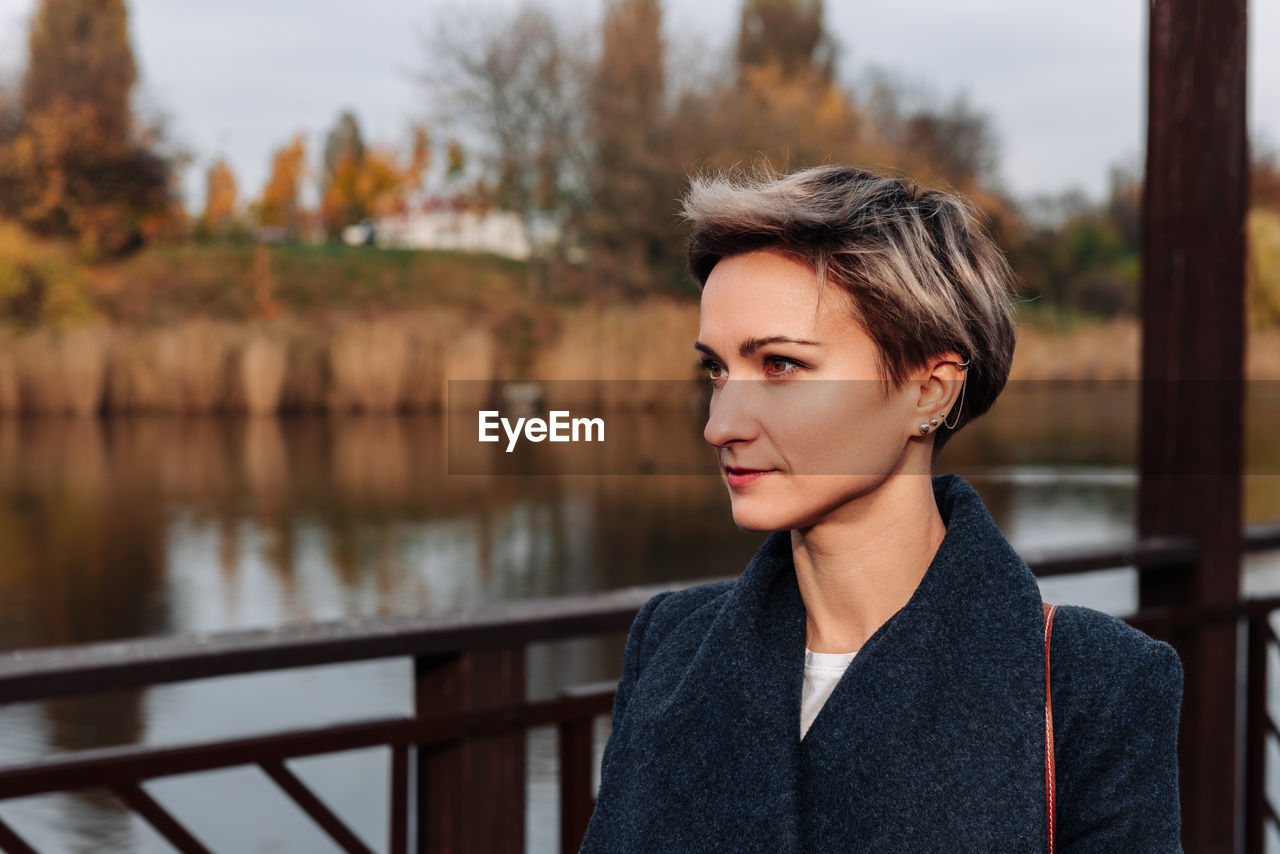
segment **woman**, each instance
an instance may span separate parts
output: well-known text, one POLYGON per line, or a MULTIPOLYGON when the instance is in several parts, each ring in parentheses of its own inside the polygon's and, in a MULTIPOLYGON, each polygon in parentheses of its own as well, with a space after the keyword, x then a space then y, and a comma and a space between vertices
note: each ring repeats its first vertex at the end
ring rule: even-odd
POLYGON ((771 533, 739 579, 655 596, 638 614, 628 638, 596 808, 583 852, 1028 851, 1169 852, 1179 850, 1176 735, 1182 668, 1172 649, 1101 613, 1073 606, 1057 610, 1051 643, 1055 820, 1049 822, 1046 750, 1046 620, 1035 579, 995 526, 973 488, 956 476, 931 477, 933 457, 950 435, 990 407, 1006 381, 1014 344, 1007 266, 957 198, 851 168, 827 167, 747 182, 695 181, 683 208, 693 227, 689 267, 703 287, 698 350, 713 391, 705 438, 716 450, 739 527, 771 533))

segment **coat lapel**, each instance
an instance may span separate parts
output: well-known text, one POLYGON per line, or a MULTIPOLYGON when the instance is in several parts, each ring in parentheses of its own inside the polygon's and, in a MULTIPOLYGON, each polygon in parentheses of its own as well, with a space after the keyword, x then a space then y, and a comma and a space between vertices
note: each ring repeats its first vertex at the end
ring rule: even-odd
POLYGON ((632 739, 639 762, 662 771, 661 850, 702 851, 733 840, 752 840, 751 850, 785 853, 802 851, 799 823, 799 700, 803 675, 804 609, 791 564, 789 534, 781 532, 771 535, 721 603, 705 634, 662 645, 645 671, 653 676, 641 680, 631 705, 644 711, 635 719, 632 739))
POLYGON ((812 850, 932 850, 944 838, 953 850, 1041 851, 1045 831, 1043 702, 1044 698, 1043 614, 1036 580, 996 527, 972 487, 956 476, 934 478, 935 497, 948 528, 942 544, 912 599, 876 632, 856 657, 803 741, 800 779, 804 834, 812 850))

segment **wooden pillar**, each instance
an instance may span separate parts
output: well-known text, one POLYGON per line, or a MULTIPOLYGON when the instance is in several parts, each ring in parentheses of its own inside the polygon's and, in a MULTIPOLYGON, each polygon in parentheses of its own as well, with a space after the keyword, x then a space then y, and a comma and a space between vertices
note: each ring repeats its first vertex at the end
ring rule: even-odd
MULTIPOLYGON (((461 743, 437 749, 420 748, 418 752, 417 837, 419 854, 468 854, 475 851, 497 854, 524 854, 525 843, 526 738, 523 730, 514 733, 467 739, 461 743)), ((523 704, 526 700, 525 648, 476 651, 444 657, 415 660, 415 700, 418 717, 428 719, 523 704)))
POLYGON ((594 759, 593 742, 593 719, 588 717, 561 723, 558 728, 560 792, 560 849, 563 854, 574 854, 581 847, 593 810, 592 784, 594 759))
MULTIPOLYGON (((1142 393, 1138 525, 1140 535, 1192 535, 1202 549, 1199 565, 1139 582, 1141 606, 1211 604, 1236 602, 1240 588, 1243 416, 1245 214, 1247 205, 1246 64, 1246 0, 1150 0, 1147 145, 1142 248, 1142 393)), ((1183 659, 1186 678, 1180 742, 1184 849, 1205 854, 1234 853, 1237 815, 1237 657, 1235 625, 1225 623, 1184 633, 1173 639, 1183 659)))

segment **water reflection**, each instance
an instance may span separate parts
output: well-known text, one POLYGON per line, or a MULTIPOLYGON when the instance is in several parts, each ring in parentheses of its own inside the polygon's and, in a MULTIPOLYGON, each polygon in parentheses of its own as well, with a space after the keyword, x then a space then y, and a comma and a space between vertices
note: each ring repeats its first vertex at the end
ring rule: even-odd
MULTIPOLYGON (((0 648, 7 649, 396 613, 441 613, 495 601, 738 573, 762 538, 734 529, 723 487, 713 475, 506 476, 482 458, 467 462, 474 474, 450 474, 446 421, 438 417, 345 416, 256 419, 153 417, 109 420, 0 419, 0 648)), ((1132 533, 1137 386, 1026 383, 1010 387, 997 410, 955 439, 942 462, 970 478, 1011 540, 1020 547, 1107 541, 1132 533)), ((85 747, 209 738, 409 710, 408 673, 402 662, 222 680, 0 708, 0 764, 85 747)), ((0 804, 0 814, 48 850, 166 850, 164 844, 109 796, 90 792, 0 804)), ((277 851, 306 850, 311 831, 266 817, 270 794, 252 797, 263 820, 228 822, 223 811, 242 801, 255 771, 236 771, 155 784, 215 850, 256 850, 267 836, 277 851)), ((535 697, 617 674, 623 638, 541 645, 529 651, 529 691, 535 697)), ((308 765, 309 781, 350 803, 356 829, 376 844, 386 829, 377 787, 350 786, 351 779, 384 780, 384 757, 308 765)), ((711 459, 702 441, 699 412, 628 413, 620 423, 654 461, 711 459)), ((548 851, 555 841, 554 797, 550 740, 531 741, 530 849, 548 851)), ((1134 607, 1134 575, 1122 570, 1084 585, 1069 580, 1045 586, 1049 598, 1121 611, 1134 607)), ((1273 475, 1246 480, 1248 521, 1280 519, 1280 490, 1273 475)), ((1280 471, 1280 454, 1268 428, 1251 417, 1249 454, 1280 471)), ((1275 560, 1251 562, 1246 588, 1280 587, 1275 560)), ((1263 418, 1271 411, 1268 397, 1254 410, 1263 418)))

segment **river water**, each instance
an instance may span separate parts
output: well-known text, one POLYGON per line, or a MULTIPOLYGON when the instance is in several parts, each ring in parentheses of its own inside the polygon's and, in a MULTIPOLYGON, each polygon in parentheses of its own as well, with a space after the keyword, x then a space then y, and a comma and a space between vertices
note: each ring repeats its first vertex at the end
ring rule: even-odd
MULTIPOLYGON (((740 571, 762 538, 734 528, 724 487, 713 474, 643 475, 453 474, 441 417, 314 417, 276 419, 146 418, 102 420, 0 419, 0 650, 138 637, 265 627, 349 617, 407 613, 440 614, 492 602, 733 574, 740 571)), ((942 456, 938 469, 957 471, 973 482, 1011 542, 1021 549, 1106 542, 1133 535, 1137 386, 1029 383, 1010 388, 992 413, 960 434, 942 456)), ((65 700, 0 706, 0 765, 108 745, 178 743, 410 711, 410 664, 396 661, 236 677, 65 700)), ((155 780, 147 789, 218 852, 317 852, 337 849, 254 768, 155 780)), ((163 852, 169 847, 107 792, 87 791, 0 803, 0 815, 43 852, 163 852)), ((386 843, 387 755, 374 749, 290 764, 377 851, 386 843)), ((620 637, 540 646, 529 651, 530 694, 549 697, 568 685, 616 677, 624 638, 620 637)), ((1246 521, 1280 521, 1280 456, 1271 437, 1279 397, 1264 389, 1250 398, 1248 460, 1259 473, 1246 479, 1246 521)), ((556 851, 555 748, 549 731, 530 737, 527 836, 531 852, 556 851)), ((1124 614, 1136 608, 1136 575, 1124 568, 1083 578, 1044 581, 1045 598, 1124 614)), ((706 456, 699 416, 665 412, 622 415, 637 435, 661 436, 660 453, 706 456)), ((1250 595, 1280 592, 1280 560, 1262 555, 1247 562, 1244 587, 1250 595)))

